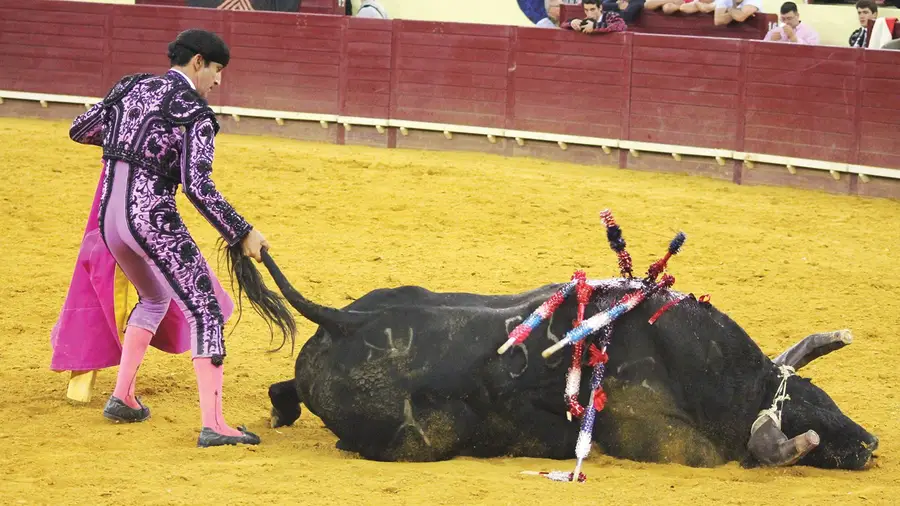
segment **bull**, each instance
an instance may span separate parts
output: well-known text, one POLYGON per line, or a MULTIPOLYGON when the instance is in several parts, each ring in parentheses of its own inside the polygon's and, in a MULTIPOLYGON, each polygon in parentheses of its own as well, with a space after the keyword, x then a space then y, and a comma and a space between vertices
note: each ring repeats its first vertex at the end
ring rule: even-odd
MULTIPOLYGON (((521 344, 498 356, 497 349, 513 328, 562 286, 554 283, 512 296, 433 292, 415 285, 373 290, 340 310, 307 300, 292 285, 267 252, 262 261, 286 300, 303 316, 319 326, 297 355, 293 379, 270 385, 273 427, 292 425, 301 415, 301 403, 338 437, 337 447, 375 461, 438 461, 460 456, 487 458, 500 456, 572 459, 580 424, 569 419, 563 398, 568 353, 542 358, 540 350, 559 341, 575 320, 577 303, 571 296, 521 344)), ((609 346, 604 388, 608 395, 607 407, 597 414, 592 440, 604 454, 622 459, 710 467, 738 460, 744 467, 794 465, 860 470, 871 465, 879 439, 849 418, 821 388, 792 372, 851 341, 849 330, 811 335, 771 360, 735 321, 706 301, 665 288, 616 321, 609 346), (650 325, 649 319, 663 306, 677 298, 681 300, 650 325), (770 408, 779 391, 785 401, 778 413, 770 408)), ((616 278, 589 282, 594 288, 583 318, 610 307, 625 294, 641 288, 645 281, 616 278)), ((590 370, 584 362, 580 399, 590 394, 590 370)))

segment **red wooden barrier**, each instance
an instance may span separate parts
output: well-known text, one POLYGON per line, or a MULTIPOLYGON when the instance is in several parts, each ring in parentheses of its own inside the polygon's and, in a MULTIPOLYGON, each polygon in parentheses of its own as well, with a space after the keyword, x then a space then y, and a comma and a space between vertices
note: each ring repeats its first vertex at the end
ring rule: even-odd
POLYGON ((137 5, 152 5, 173 6, 186 7, 188 0, 136 0, 133 2, 137 5))
POLYGON ((228 12, 229 43, 233 48, 232 62, 225 78, 229 81, 229 100, 222 103, 227 105, 271 110, 329 114, 339 114, 339 98, 343 19, 339 17, 315 15, 303 16, 269 12, 228 12))
POLYGON ((852 162, 856 138, 854 125, 858 95, 855 75, 859 70, 857 63, 859 53, 848 48, 821 47, 805 47, 798 54, 797 47, 780 44, 760 42, 749 42, 749 62, 744 86, 746 91, 744 151, 847 163, 852 162))
POLYGON ((300 6, 300 13, 344 14, 345 7, 338 6, 337 0, 302 0, 300 6))
MULTIPOLYGON (((342 16, 258 12, 254 13, 156 6, 123 6, 73 2, 0 0, 0 90, 100 97, 124 74, 141 71, 162 72, 167 68, 166 45, 180 31, 189 27, 209 28, 221 34, 232 48, 233 58, 224 76, 223 86, 210 97, 215 105, 369 118, 382 125, 387 119, 448 124, 708 148, 900 169, 896 155, 900 142, 893 133, 899 123, 900 99, 894 98, 900 52, 832 47, 791 46, 730 38, 702 38, 631 33, 597 36, 529 27, 359 19, 342 16)), ((354 134, 352 140, 394 146, 382 135, 354 134)), ((342 142, 343 128, 316 132, 342 142)), ((500 153, 505 145, 482 143, 500 153)), ((640 163, 656 163, 652 157, 640 157, 640 163)), ((631 166, 633 161, 625 156, 619 164, 631 166)), ((730 177, 720 164, 720 177, 730 177)))
POLYGON ((628 139, 636 141, 727 149, 735 149, 739 111, 738 102, 740 88, 741 40, 717 40, 712 48, 708 39, 639 34, 634 36, 632 60, 630 129, 628 139))
POLYGON ((394 71, 396 75, 391 117, 397 119, 503 128, 506 112, 508 75, 507 60, 510 48, 510 35, 514 28, 505 26, 407 21, 395 21, 396 39, 394 48, 395 56, 394 71))
POLYGON ((624 111, 628 103, 628 55, 630 47, 626 37, 622 34, 588 40, 584 35, 572 32, 534 28, 517 28, 517 40, 513 53, 511 111, 506 124, 510 129, 618 139, 623 137, 622 123, 624 111))
POLYGON ((898 156, 900 152, 900 137, 896 134, 900 123, 900 97, 897 93, 896 84, 900 76, 897 52, 888 50, 867 50, 862 52, 863 60, 861 66, 857 71, 860 78, 860 92, 858 98, 860 109, 860 128, 857 138, 859 145, 859 164, 895 168, 900 167, 898 156))
POLYGON ((108 44, 112 30, 109 24, 111 5, 88 4, 69 2, 33 2, 2 1, 0 5, 0 89, 60 94, 97 96, 110 83, 104 76, 110 56, 108 44))
POLYGON ((389 118, 391 114, 392 63, 394 31, 392 21, 362 18, 348 18, 345 31, 341 62, 342 66, 341 70, 343 91, 340 109, 342 115, 348 116, 378 118, 389 118))

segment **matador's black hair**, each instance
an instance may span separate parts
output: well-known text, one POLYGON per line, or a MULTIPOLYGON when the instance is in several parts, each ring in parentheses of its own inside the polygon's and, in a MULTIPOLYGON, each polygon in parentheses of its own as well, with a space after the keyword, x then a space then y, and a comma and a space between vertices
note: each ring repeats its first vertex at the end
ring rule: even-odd
POLYGON ((180 33, 175 40, 168 45, 168 55, 171 65, 186 65, 194 55, 199 54, 204 58, 207 67, 212 62, 227 66, 230 59, 230 52, 226 43, 216 33, 198 29, 189 29, 180 33))

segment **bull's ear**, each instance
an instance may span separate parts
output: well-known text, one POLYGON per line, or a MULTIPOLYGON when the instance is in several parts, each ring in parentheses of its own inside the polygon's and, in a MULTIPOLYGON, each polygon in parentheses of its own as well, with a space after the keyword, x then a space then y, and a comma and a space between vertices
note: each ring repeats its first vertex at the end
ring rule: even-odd
POLYGON ((798 370, 817 358, 844 347, 852 342, 852 335, 850 330, 845 329, 831 332, 813 334, 806 337, 785 351, 772 361, 777 365, 786 365, 798 370))

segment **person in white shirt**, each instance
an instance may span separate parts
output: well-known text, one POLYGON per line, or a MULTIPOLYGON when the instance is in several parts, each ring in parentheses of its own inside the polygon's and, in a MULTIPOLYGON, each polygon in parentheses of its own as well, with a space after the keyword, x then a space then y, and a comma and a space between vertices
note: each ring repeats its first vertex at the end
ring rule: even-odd
POLYGON ((714 24, 717 26, 726 25, 732 22, 743 22, 757 13, 762 11, 762 0, 716 0, 714 15, 714 24))
POLYGON ((536 23, 536 27, 549 28, 559 28, 560 6, 563 0, 545 0, 545 9, 547 13, 547 16, 536 23))

